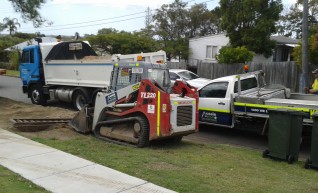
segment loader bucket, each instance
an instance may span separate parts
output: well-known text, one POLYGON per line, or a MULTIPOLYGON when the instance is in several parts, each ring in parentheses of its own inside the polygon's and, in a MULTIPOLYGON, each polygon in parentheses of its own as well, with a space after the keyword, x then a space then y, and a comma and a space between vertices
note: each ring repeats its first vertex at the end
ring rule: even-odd
POLYGON ((70 122, 69 125, 73 127, 77 132, 84 133, 90 133, 92 130, 91 126, 91 122, 90 111, 92 111, 93 110, 85 106, 80 110, 70 122))

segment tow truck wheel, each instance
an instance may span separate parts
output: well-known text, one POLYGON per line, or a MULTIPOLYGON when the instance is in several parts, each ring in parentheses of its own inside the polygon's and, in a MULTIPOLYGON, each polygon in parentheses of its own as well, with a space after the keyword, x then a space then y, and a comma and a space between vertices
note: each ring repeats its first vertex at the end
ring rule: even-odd
POLYGON ((77 90, 73 95, 73 104, 76 110, 80 111, 84 106, 86 104, 88 104, 88 98, 86 94, 83 94, 85 93, 79 90, 77 90))
POLYGON ((139 139, 138 140, 137 147, 144 147, 149 145, 149 126, 148 122, 146 118, 141 116, 136 117, 137 120, 135 122, 133 126, 134 132, 134 137, 139 139))
POLYGON ((31 88, 30 95, 31 101, 33 104, 42 105, 46 105, 46 101, 47 102, 43 95, 43 90, 42 92, 41 86, 37 85, 35 85, 31 88))

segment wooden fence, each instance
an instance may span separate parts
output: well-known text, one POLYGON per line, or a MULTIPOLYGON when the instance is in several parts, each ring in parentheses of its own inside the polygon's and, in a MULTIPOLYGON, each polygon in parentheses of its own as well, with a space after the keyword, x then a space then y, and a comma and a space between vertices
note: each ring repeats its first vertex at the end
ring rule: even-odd
MULTIPOLYGON (((299 86, 301 70, 300 67, 293 62, 273 62, 271 63, 248 63, 250 72, 254 71, 261 70, 265 73, 265 79, 267 83, 276 84, 281 84, 291 89, 292 92, 299 92, 299 86)), ((222 64, 214 63, 196 62, 196 68, 193 68, 193 65, 186 65, 184 63, 167 62, 169 69, 177 68, 186 69, 191 69, 195 72, 201 77, 207 78, 209 79, 213 79, 229 75, 245 73, 243 69, 244 64, 222 64)), ((313 83, 314 77, 310 73, 308 78, 311 85, 313 83)), ((311 72, 315 67, 310 66, 309 72, 311 72)))

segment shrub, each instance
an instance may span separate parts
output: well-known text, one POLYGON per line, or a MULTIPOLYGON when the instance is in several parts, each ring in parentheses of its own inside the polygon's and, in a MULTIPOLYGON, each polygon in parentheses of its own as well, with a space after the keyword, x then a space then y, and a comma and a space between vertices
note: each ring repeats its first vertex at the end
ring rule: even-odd
POLYGON ((219 63, 229 64, 236 63, 245 63, 253 60, 254 53, 250 51, 245 47, 243 45, 242 47, 238 47, 234 48, 229 46, 225 46, 221 48, 218 55, 216 55, 216 58, 219 63))

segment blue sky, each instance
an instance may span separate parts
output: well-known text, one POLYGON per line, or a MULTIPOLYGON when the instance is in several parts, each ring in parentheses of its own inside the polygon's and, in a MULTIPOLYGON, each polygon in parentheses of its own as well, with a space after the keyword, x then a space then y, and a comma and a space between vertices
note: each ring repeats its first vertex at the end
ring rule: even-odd
MULTIPOLYGON (((10 2, 6 0, 2 0, 0 10, 0 22, 4 17, 17 18, 21 26, 17 31, 22 32, 31 33, 40 32, 47 35, 74 35, 77 31, 80 35, 89 34, 96 34, 99 29, 106 28, 114 28, 118 30, 133 31, 137 31, 145 26, 145 19, 147 6, 153 11, 158 8, 163 4, 168 4, 174 1, 172 0, 92 0, 47 0, 47 3, 41 8, 40 12, 43 17, 54 23, 51 27, 45 26, 37 29, 33 27, 31 22, 23 22, 19 14, 15 13, 10 2)), ((192 4, 206 2, 209 9, 212 9, 218 5, 219 0, 187 0, 191 6, 192 4)), ((285 6, 290 5, 296 2, 296 0, 282 0, 285 6)), ((7 31, 3 31, 2 34, 7 34, 7 31)))

